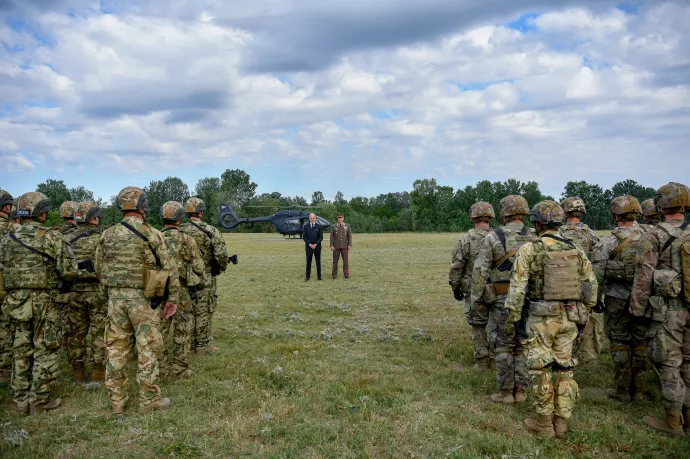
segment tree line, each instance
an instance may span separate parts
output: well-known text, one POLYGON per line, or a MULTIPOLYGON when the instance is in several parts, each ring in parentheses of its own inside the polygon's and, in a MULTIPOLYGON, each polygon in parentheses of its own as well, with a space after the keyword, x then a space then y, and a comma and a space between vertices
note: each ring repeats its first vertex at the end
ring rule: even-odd
MULTIPOLYGON (((454 190, 453 187, 439 185, 435 179, 421 179, 414 181, 411 191, 393 192, 371 197, 356 196, 348 200, 339 190, 331 201, 320 191, 313 191, 310 201, 300 196, 284 196, 279 192, 256 194, 257 185, 246 172, 240 169, 227 169, 218 177, 204 177, 197 182, 192 192, 180 178, 172 176, 160 181, 152 181, 145 188, 148 194, 149 208, 148 222, 158 227, 163 226, 158 212, 163 203, 170 200, 183 202, 191 196, 198 196, 208 205, 203 220, 218 227, 219 204, 229 203, 240 217, 253 217, 272 214, 282 209, 300 209, 312 211, 334 223, 338 213, 343 212, 355 231, 365 233, 414 231, 421 232, 461 232, 473 226, 468 212, 472 204, 479 201, 491 202, 498 214, 499 202, 505 195, 516 194, 525 197, 531 207, 543 199, 555 199, 542 193, 537 182, 522 182, 515 179, 493 182, 486 180, 454 190)), ((594 229, 611 229, 615 224, 609 212, 609 204, 614 197, 627 194, 634 196, 641 202, 655 196, 655 190, 629 179, 615 184, 610 190, 584 181, 568 182, 558 200, 571 196, 580 196, 587 204, 587 213, 583 221, 594 229)), ((113 196, 107 201, 95 199, 93 192, 81 186, 68 188, 62 180, 49 179, 37 186, 37 190, 47 195, 54 206, 47 223, 53 225, 61 222, 57 210, 63 202, 93 200, 99 203, 102 209, 101 219, 104 226, 120 220, 121 216, 113 196)), ((276 230, 268 223, 256 223, 249 225, 239 225, 237 232, 271 232, 276 230)), ((493 224, 500 224, 497 218, 493 224)))

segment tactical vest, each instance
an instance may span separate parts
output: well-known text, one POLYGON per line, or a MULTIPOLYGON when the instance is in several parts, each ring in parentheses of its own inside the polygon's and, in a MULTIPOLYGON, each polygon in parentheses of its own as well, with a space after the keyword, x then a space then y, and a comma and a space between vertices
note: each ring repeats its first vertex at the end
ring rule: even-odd
POLYGON ((659 255, 659 261, 654 276, 655 294, 669 298, 682 297, 686 305, 690 305, 690 227, 686 221, 680 228, 665 222, 661 222, 656 227, 663 230, 669 237, 661 248, 659 255))
POLYGON ((644 250, 644 241, 641 230, 636 229, 627 234, 620 229, 616 229, 611 233, 617 238, 619 245, 610 253, 609 260, 606 261, 604 277, 610 281, 632 284, 634 280, 636 262, 639 256, 644 250))
POLYGON ((545 255, 543 264, 544 274, 544 290, 543 294, 544 300, 551 301, 580 301, 582 297, 582 288, 579 281, 579 252, 575 249, 562 249, 551 246, 544 245, 545 251, 545 255))
POLYGON ((9 290, 18 289, 56 289, 60 279, 56 267, 56 262, 52 254, 53 250, 50 246, 48 240, 44 237, 48 230, 46 228, 36 227, 35 232, 24 228, 19 234, 11 233, 23 243, 48 256, 33 252, 9 237, 5 239, 6 243, 3 247, 1 258, 4 270, 4 280, 5 288, 9 290))
MULTIPOLYGON (((67 240, 71 245, 75 254, 75 258, 78 262, 88 259, 95 259, 95 255, 101 233, 100 228, 94 227, 79 227, 76 232, 68 236, 67 240)), ((80 270, 79 281, 93 281, 98 280, 98 273, 90 273, 84 270, 80 270)))
POLYGON ((185 236, 192 238, 191 237, 182 233, 176 228, 164 228, 162 231, 166 244, 175 263, 181 280, 187 281, 191 270, 192 255, 188 244, 185 243, 185 236))
MULTIPOLYGON (((101 283, 107 287, 132 288, 143 289, 145 272, 149 270, 157 270, 156 260, 148 244, 119 223, 106 230, 101 238, 101 267, 101 283)), ((146 236, 148 232, 145 226, 137 229, 146 236)))
POLYGON ((586 228, 572 224, 566 224, 560 227, 559 233, 562 237, 571 241, 586 254, 590 256, 593 247, 593 243, 588 232, 587 232, 586 228))
POLYGON ((505 255, 499 259, 493 261, 492 268, 489 276, 491 284, 510 283, 510 275, 513 264, 514 257, 518 249, 528 242, 532 241, 534 237, 532 230, 524 225, 518 233, 507 227, 505 226, 494 231, 504 249, 505 255))

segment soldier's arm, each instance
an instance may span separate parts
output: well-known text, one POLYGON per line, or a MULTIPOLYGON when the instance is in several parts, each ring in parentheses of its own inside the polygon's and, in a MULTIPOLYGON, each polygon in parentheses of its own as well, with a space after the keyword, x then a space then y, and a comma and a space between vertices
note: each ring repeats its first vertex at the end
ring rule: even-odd
POLYGON ((454 290, 459 287, 461 278, 464 274, 466 266, 466 263, 462 255, 462 239, 459 239, 453 251, 450 268, 449 275, 449 283, 454 290))
POLYGON ((348 226, 347 233, 348 243, 348 247, 352 247, 352 235, 351 226, 348 226))
POLYGON ((613 249, 608 242, 607 238, 604 238, 595 245, 592 251, 591 259, 593 272, 596 278, 600 295, 603 293, 603 288, 605 281, 605 272, 606 264, 613 249))
POLYGON ((214 255, 220 266, 221 271, 225 271, 227 267, 228 263, 228 257, 226 244, 221 232, 213 226, 209 225, 208 226, 213 236, 211 242, 214 255))
POLYGON ((645 233, 643 242, 644 250, 637 260, 629 308, 631 315, 639 317, 643 316, 646 310, 649 298, 652 294, 653 290, 653 276, 658 262, 659 250, 659 241, 654 237, 653 233, 645 233))
POLYGON ((580 251, 580 265, 579 272, 583 295, 583 303, 589 312, 597 303, 598 285, 597 278, 593 270, 592 263, 588 260, 587 256, 584 252, 580 251))
POLYGON ((331 228, 329 241, 329 245, 330 247, 334 247, 335 239, 335 226, 332 226, 331 228))
POLYGON ((489 278, 490 269, 493 259, 493 251, 492 242, 494 238, 493 232, 483 239, 483 241, 474 264, 474 269, 472 275, 471 302, 474 304, 483 296, 485 288, 489 278))
POLYGON ((515 323, 519 321, 521 317, 528 285, 530 264, 534 247, 533 243, 527 243, 518 250, 515 257, 511 275, 510 285, 505 305, 505 307, 508 311, 508 315, 507 322, 515 323))

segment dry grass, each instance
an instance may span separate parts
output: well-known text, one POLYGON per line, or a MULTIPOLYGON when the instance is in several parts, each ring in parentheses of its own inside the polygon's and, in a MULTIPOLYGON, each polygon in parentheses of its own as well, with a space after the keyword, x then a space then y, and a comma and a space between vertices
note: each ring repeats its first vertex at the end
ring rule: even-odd
MULTIPOLYGON (((652 389, 652 400, 630 407, 607 400, 602 390, 613 380, 609 356, 576 370, 582 396, 564 441, 537 439, 524 432, 520 424, 531 409, 497 406, 484 399, 495 387, 495 377, 472 370, 471 344, 460 304, 454 300, 447 285, 447 267, 457 234, 423 234, 355 235, 351 281, 330 279, 330 253, 324 252, 324 281, 303 282, 304 254, 302 242, 268 235, 228 234, 229 249, 240 254, 240 263, 219 279, 219 308, 214 322, 216 343, 223 349, 217 355, 192 357, 192 367, 199 375, 190 381, 162 383, 162 393, 173 400, 170 410, 141 417, 131 405, 124 420, 118 421, 109 415, 106 389, 71 385, 65 372, 56 391, 66 402, 59 411, 25 419, 4 410, 0 417, 0 456, 5 457, 398 457, 687 457, 690 442, 658 435, 640 424, 644 412, 662 413, 657 388, 652 389)), ((12 395, 6 386, 0 389, 2 408, 7 408, 12 395)), ((650 386, 657 386, 651 374, 650 386)))

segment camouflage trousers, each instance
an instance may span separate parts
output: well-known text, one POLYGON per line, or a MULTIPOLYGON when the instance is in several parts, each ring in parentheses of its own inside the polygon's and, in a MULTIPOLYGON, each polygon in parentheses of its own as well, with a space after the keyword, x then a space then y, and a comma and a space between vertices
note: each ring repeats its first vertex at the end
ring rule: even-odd
POLYGON ((544 415, 556 415, 566 419, 570 419, 579 391, 578 386, 574 379, 572 368, 575 362, 573 358, 573 347, 578 334, 577 325, 568 319, 564 310, 557 316, 539 316, 529 315, 527 326, 527 363, 532 380, 532 386, 535 398, 535 406, 537 414, 544 415))
POLYGON ((14 391, 14 401, 19 405, 30 405, 38 406, 48 403, 50 399, 50 389, 59 374, 59 357, 58 352, 61 342, 61 337, 59 311, 55 303, 56 290, 35 290, 23 289, 11 291, 5 301, 4 308, 13 320, 14 327, 13 348, 13 364, 12 387, 14 391))
POLYGON ((472 340, 474 351, 474 359, 479 360, 494 356, 494 350, 490 345, 488 337, 487 328, 491 330, 494 326, 492 318, 489 313, 489 310, 485 304, 477 304, 473 306, 469 294, 465 298, 464 312, 467 322, 472 328, 472 340))
POLYGON ((163 341, 162 351, 158 357, 161 375, 176 374, 180 374, 189 368, 189 358, 191 343, 191 336, 193 328, 193 306, 187 289, 183 281, 181 281, 178 310, 187 318, 183 319, 181 314, 177 313, 170 318, 166 318, 162 308, 160 312, 160 329, 163 341), (169 335, 172 328, 172 347, 169 342, 169 335))
POLYGON ((660 372, 661 388, 661 394, 666 410, 671 411, 680 411, 683 407, 690 408, 690 310, 683 308, 678 308, 673 310, 669 309, 666 314, 665 322, 651 322, 647 333, 648 343, 647 355, 656 365, 660 372))
POLYGON ((162 351, 162 340, 159 328, 160 324, 160 312, 151 308, 149 300, 144 297, 143 290, 128 288, 108 288, 108 309, 105 339, 108 355, 105 384, 109 391, 112 406, 124 407, 128 398, 126 388, 128 378, 125 367, 133 345, 131 339, 134 335, 138 361, 137 378, 140 394, 140 405, 144 406, 160 399, 160 393, 158 385, 159 365, 157 357, 162 351))
POLYGON ((0 300, 0 372, 11 372, 13 359, 12 356, 12 344, 14 331, 12 322, 10 317, 7 313, 3 312, 3 305, 4 301, 0 300))
POLYGON ((648 326, 648 320, 644 318, 638 318, 631 315, 628 310, 629 301, 612 297, 606 297, 605 302, 606 309, 604 313, 606 334, 611 343, 611 354, 614 365, 616 387, 621 391, 633 392, 641 392, 645 391, 648 366, 646 355, 646 334, 648 326))
POLYGON ((105 292, 98 290, 98 284, 75 284, 72 289, 66 309, 67 327, 65 331, 65 336, 67 343, 68 360, 73 367, 77 364, 85 364, 87 357, 87 345, 86 341, 87 333, 91 333, 92 362, 94 367, 104 368, 107 360, 107 352, 104 339, 107 310, 107 299, 105 292))
POLYGON ((508 317, 508 312, 505 307, 506 295, 501 295, 497 297, 496 302, 490 306, 489 313, 490 314, 489 321, 494 327, 489 336, 489 347, 495 349, 497 376, 498 383, 501 390, 514 390, 517 388, 525 388, 529 383, 529 374, 527 369, 525 341, 515 337, 510 337, 505 334, 505 324, 508 317))
POLYGON ((597 359, 603 347, 603 331, 605 327, 602 324, 602 314, 594 313, 590 313, 588 321, 576 344, 576 349, 575 353, 579 362, 584 363, 597 359))
POLYGON ((212 334, 212 317, 215 311, 217 303, 216 284, 216 279, 209 274, 207 274, 197 289, 193 312, 194 320, 194 330, 192 344, 192 348, 202 348, 210 345, 213 339, 212 334))

